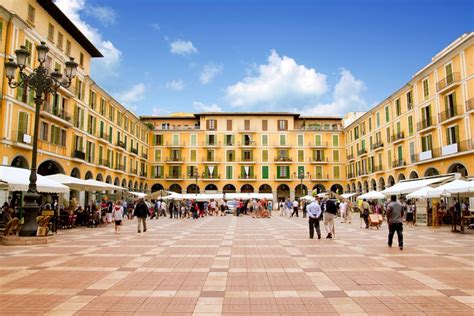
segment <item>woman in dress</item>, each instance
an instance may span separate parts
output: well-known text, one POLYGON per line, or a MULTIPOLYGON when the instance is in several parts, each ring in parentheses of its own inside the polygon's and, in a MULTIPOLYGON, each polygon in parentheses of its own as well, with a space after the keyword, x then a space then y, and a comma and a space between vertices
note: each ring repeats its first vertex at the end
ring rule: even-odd
POLYGON ((122 224, 124 212, 121 201, 119 200, 114 204, 113 209, 112 216, 115 223, 115 232, 116 234, 120 234, 120 227, 122 224))

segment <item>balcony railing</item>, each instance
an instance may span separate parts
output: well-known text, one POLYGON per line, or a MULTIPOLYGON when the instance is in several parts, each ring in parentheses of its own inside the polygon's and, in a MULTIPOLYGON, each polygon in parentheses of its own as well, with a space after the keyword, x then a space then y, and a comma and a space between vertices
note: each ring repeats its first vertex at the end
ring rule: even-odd
POLYGON ((417 123, 417 130, 420 131, 429 127, 433 126, 433 119, 432 117, 428 117, 422 120, 417 123))
POLYGON ((361 149, 359 150, 358 151, 358 156, 361 156, 367 154, 367 150, 365 149, 361 149))
POLYGON ((130 152, 136 155, 138 155, 138 148, 132 148, 131 147, 130 152))
POLYGON ((238 142, 238 146, 241 147, 255 147, 256 145, 256 141, 245 141, 243 142, 238 142))
POLYGON ((240 163, 241 162, 253 162, 255 161, 253 156, 249 157, 241 157, 240 163))
POLYGON ((205 180, 218 180, 220 179, 220 175, 218 174, 214 175, 206 174, 204 175, 203 175, 202 179, 205 180))
POLYGON ((100 133, 99 131, 99 139, 107 141, 109 140, 109 135, 105 133, 100 133))
POLYGON ((155 174, 151 176, 153 177, 151 178, 156 179, 163 179, 164 178, 163 174, 155 174))
POLYGON ((126 149, 126 145, 124 141, 117 141, 116 145, 124 149, 126 149))
POLYGON ((31 145, 32 143, 32 136, 22 131, 14 131, 13 133, 13 137, 15 140, 17 142, 31 145))
POLYGON ((143 159, 148 159, 148 157, 147 153, 142 153, 142 155, 141 155, 143 159))
POLYGON ((406 162, 403 160, 396 160, 392 161, 392 168, 395 168, 402 167, 406 166, 406 162))
POLYGON ((368 171, 366 170, 359 170, 357 173, 358 176, 363 176, 368 174, 368 171))
POLYGON ((168 158, 168 156, 165 160, 165 162, 171 162, 171 163, 173 162, 180 163, 184 162, 184 157, 174 157, 168 158))
POLYGON ((311 147, 328 147, 328 142, 322 142, 316 143, 310 142, 309 145, 311 147))
POLYGON ((257 175, 255 174, 246 175, 244 174, 240 174, 238 177, 239 180, 255 180, 257 179, 257 175))
POLYGON ((380 172, 384 170, 382 169, 384 169, 382 165, 377 165, 373 166, 373 172, 380 172))
POLYGON ((460 79, 460 73, 458 72, 453 72, 453 73, 449 75, 441 80, 437 82, 436 86, 437 90, 437 92, 439 92, 450 86, 454 84, 459 83, 460 79))
POLYGON ((349 174, 348 172, 348 178, 354 178, 355 177, 355 173, 350 172, 349 174))
POLYGON ((218 159, 214 157, 206 157, 208 158, 204 158, 203 157, 202 162, 207 163, 216 163, 220 162, 220 159, 218 159))
POLYGON ((125 166, 120 164, 117 164, 115 168, 117 170, 126 172, 125 171, 125 166))
POLYGON ((81 150, 74 150, 72 154, 72 157, 75 158, 83 160, 85 160, 86 156, 84 152, 81 150))
POLYGON ((129 171, 133 174, 137 174, 138 173, 137 169, 132 169, 129 171))
POLYGON ((202 142, 202 146, 207 147, 219 147, 221 146, 221 142, 217 142, 216 141, 212 142, 202 142))
POLYGON ((466 112, 468 112, 474 110, 474 98, 467 100, 466 103, 466 112))
POLYGON ((328 158, 323 156, 324 157, 314 156, 312 157, 311 158, 310 162, 328 162, 328 158))
POLYGON ((372 150, 376 150, 382 148, 383 148, 384 144, 383 143, 379 141, 379 142, 374 143, 371 148, 372 150))
POLYGON ((147 177, 147 172, 145 171, 140 171, 140 177, 147 177))
POLYGON ((351 155, 347 155, 347 160, 349 161, 354 159, 354 154, 349 154, 351 155))
POLYGON ((439 122, 441 123, 450 119, 460 114, 461 106, 458 105, 458 106, 451 107, 446 111, 439 113, 439 122))
POLYGON ((173 179, 182 180, 184 179, 184 175, 182 174, 173 174, 169 175, 166 175, 166 179, 173 179))
POLYGON ((110 163, 109 161, 104 159, 100 159, 99 162, 99 164, 106 167, 110 167, 110 163))
POLYGON ((391 136, 391 141, 393 142, 397 142, 395 141, 401 140, 405 138, 404 133, 405 132, 399 132, 397 133, 396 133, 391 136))
POLYGON ((293 178, 289 175, 275 175, 275 179, 280 180, 290 180, 293 178))
POLYGON ((166 146, 169 147, 183 147, 185 146, 185 142, 170 142, 172 143, 166 142, 166 146))
POLYGON ((277 162, 292 162, 292 158, 291 157, 283 156, 278 156, 274 158, 274 161, 277 162))
POLYGON ((53 108, 52 105, 48 104, 45 104, 42 109, 44 111, 48 113, 69 123, 70 124, 72 124, 72 119, 70 115, 68 113, 57 108, 53 108))

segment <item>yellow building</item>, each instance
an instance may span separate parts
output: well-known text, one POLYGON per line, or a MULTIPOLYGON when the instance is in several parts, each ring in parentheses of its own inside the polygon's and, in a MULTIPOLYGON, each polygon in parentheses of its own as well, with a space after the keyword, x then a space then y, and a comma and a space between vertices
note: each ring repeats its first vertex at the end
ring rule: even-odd
POLYGON ((2 78, 0 112, 0 155, 2 164, 28 168, 32 149, 31 141, 34 112, 33 95, 29 90, 9 88, 4 71, 5 58, 14 57, 14 50, 24 44, 31 52, 27 72, 36 67, 35 46, 44 40, 49 47, 47 66, 51 69, 64 69, 64 62, 73 56, 79 64, 77 76, 70 88, 59 90, 57 95, 49 96, 41 110, 38 165, 40 174, 63 173, 85 179, 93 178, 139 191, 153 191, 161 188, 185 192, 249 192, 273 192, 275 198, 301 196, 311 190, 346 192, 361 192, 373 189, 380 190, 404 179, 454 172, 472 176, 474 151, 474 33, 464 34, 434 57, 430 63, 418 72, 403 86, 382 102, 362 115, 350 113, 344 117, 306 117, 297 113, 178 113, 168 116, 137 116, 128 110, 94 82, 89 76, 91 58, 101 58, 101 54, 94 46, 50 0, 2 0, 0 7, 0 74, 2 78))

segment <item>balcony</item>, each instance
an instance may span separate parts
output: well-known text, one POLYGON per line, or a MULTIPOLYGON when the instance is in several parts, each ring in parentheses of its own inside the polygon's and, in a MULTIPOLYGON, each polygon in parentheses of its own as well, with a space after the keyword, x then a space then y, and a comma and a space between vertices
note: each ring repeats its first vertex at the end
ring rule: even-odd
POLYGON ((138 156, 138 148, 131 148, 130 151, 133 155, 134 154, 138 156))
POLYGON ((219 163, 220 161, 220 159, 216 159, 215 157, 206 157, 208 158, 203 158, 202 161, 204 163, 219 163))
POLYGON ((356 152, 358 152, 358 156, 363 156, 367 154, 367 150, 364 148, 365 149, 361 149, 356 152))
POLYGON ((441 147, 441 155, 444 156, 473 150, 474 148, 474 142, 471 140, 467 140, 441 147))
POLYGON ((104 142, 105 143, 109 141, 109 135, 104 133, 100 133, 99 131, 99 136, 98 140, 101 142, 104 142))
POLYGON ((366 170, 360 170, 357 172, 357 176, 366 176, 368 175, 368 171, 366 170))
POLYGON ((425 131, 435 128, 434 124, 433 123, 433 117, 427 117, 417 123, 417 130, 418 132, 425 131))
POLYGON ((147 172, 145 171, 140 171, 140 177, 147 177, 147 172))
POLYGON ((110 167, 110 162, 107 160, 103 159, 99 159, 99 165, 106 167, 110 167))
POLYGON ((169 180, 181 181, 184 180, 184 175, 182 174, 173 174, 169 175, 166 175, 166 179, 169 180))
POLYGON ((252 181, 256 181, 257 179, 257 175, 255 174, 246 175, 244 174, 240 174, 238 178, 239 181, 247 181, 245 182, 252 181))
POLYGON ((311 156, 310 163, 315 164, 325 164, 329 162, 328 158, 326 157, 320 157, 316 156, 316 157, 313 156, 312 158, 311 156))
POLYGON ((309 144, 310 147, 315 148, 323 148, 328 147, 328 142, 319 142, 315 143, 311 142, 309 144))
POLYGON ((136 169, 130 169, 130 173, 137 175, 138 174, 138 170, 136 169))
POLYGON ((125 172, 126 171, 125 169, 125 165, 119 164, 118 163, 115 167, 116 170, 125 172))
POLYGON ((274 160, 276 164, 288 164, 292 163, 292 159, 291 157, 283 156, 278 156, 274 158, 274 160))
POLYGON ((373 167, 373 171, 371 172, 376 173, 382 172, 384 171, 384 167, 381 165, 376 165, 374 166, 373 167))
POLYGON ((241 147, 248 147, 246 148, 251 147, 256 147, 256 141, 246 141, 244 142, 238 142, 238 146, 241 147))
POLYGON ((293 181, 292 177, 289 175, 284 176, 282 175, 275 175, 275 176, 274 180, 277 181, 286 181, 288 182, 293 181))
POLYGON ((254 164, 255 162, 253 155, 252 157, 241 157, 241 160, 238 162, 241 164, 254 164))
POLYGON ((148 159, 148 157, 147 153, 142 153, 141 157, 144 159, 148 159))
POLYGON ((221 142, 203 142, 201 143, 203 147, 212 147, 214 148, 219 147, 221 146, 221 142))
POLYGON ((460 73, 458 72, 454 72, 436 83, 436 89, 438 93, 442 93, 447 91, 459 85, 460 83, 460 73))
POLYGON ((85 154, 82 150, 74 150, 72 153, 72 158, 76 158, 78 159, 85 160, 86 155, 85 154))
POLYGON ((451 107, 446 111, 442 112, 438 114, 439 117, 439 121, 441 124, 445 124, 450 122, 454 120, 459 114, 461 110, 461 106, 456 106, 451 107))
POLYGON ((347 155, 347 160, 350 161, 355 159, 354 156, 354 154, 349 154, 351 155, 347 155))
POLYGON ((13 131, 12 139, 17 142, 20 143, 31 145, 32 143, 32 136, 22 131, 13 131))
POLYGON ((152 179, 162 179, 165 177, 161 174, 154 174, 153 176, 152 174, 152 179))
POLYGON ((165 163, 174 164, 182 164, 184 162, 184 158, 182 157, 174 157, 168 158, 169 157, 165 158, 165 163))
POLYGON ((203 174, 202 181, 213 181, 217 180, 218 181, 220 180, 220 176, 219 174, 215 175, 213 175, 205 174, 204 176, 203 174))
POLYGON ((404 133, 405 132, 400 132, 393 134, 391 137, 391 142, 395 144, 396 143, 401 141, 405 138, 404 133))
MULTIPOLYGON (((310 181, 316 181, 320 182, 325 181, 329 181, 329 175, 326 175, 325 177, 321 174, 319 173, 314 176, 316 177, 312 177, 310 181)), ((300 180, 298 179, 296 180, 294 181, 296 181, 300 180)))
POLYGON ((185 142, 170 142, 172 143, 166 142, 166 146, 169 147, 174 148, 178 148, 185 147, 185 142))
POLYGON ((350 172, 349 174, 348 172, 348 179, 355 178, 355 173, 350 172))
POLYGON ((274 146, 276 148, 291 148, 292 146, 291 144, 287 143, 283 144, 279 143, 275 143, 274 146))
POLYGON ((377 151, 383 149, 384 145, 382 142, 379 141, 375 143, 371 146, 371 148, 373 151, 377 151))
POLYGON ((50 104, 44 104, 42 108, 40 113, 43 117, 47 117, 55 122, 64 126, 72 127, 73 125, 71 116, 68 113, 57 108, 53 108, 50 104))
POLYGON ((117 141, 116 145, 121 148, 124 149, 126 149, 126 143, 123 141, 117 141))
POLYGON ((406 167, 406 162, 403 160, 396 160, 392 161, 392 168, 398 169, 396 168, 402 168, 406 167))
POLYGON ((467 100, 466 103, 466 112, 469 112, 474 111, 474 98, 467 100))

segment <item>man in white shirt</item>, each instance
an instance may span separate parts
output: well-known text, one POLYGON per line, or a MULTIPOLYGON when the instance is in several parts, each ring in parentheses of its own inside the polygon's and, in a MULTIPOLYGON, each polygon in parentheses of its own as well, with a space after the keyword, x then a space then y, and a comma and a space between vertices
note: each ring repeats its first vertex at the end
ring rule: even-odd
POLYGON ((318 237, 318 239, 321 239, 321 233, 319 224, 321 215, 321 209, 319 204, 317 200, 313 200, 308 206, 307 204, 306 211, 308 216, 309 222, 309 231, 310 239, 313 239, 314 235, 314 230, 316 230, 318 237))
POLYGON ((298 201, 295 199, 292 204, 293 208, 293 211, 290 217, 293 217, 294 214, 296 214, 296 217, 299 217, 298 213, 299 205, 298 201))
POLYGON ((339 205, 339 209, 341 218, 341 223, 345 223, 347 218, 346 213, 347 209, 347 205, 345 201, 341 201, 339 205))

